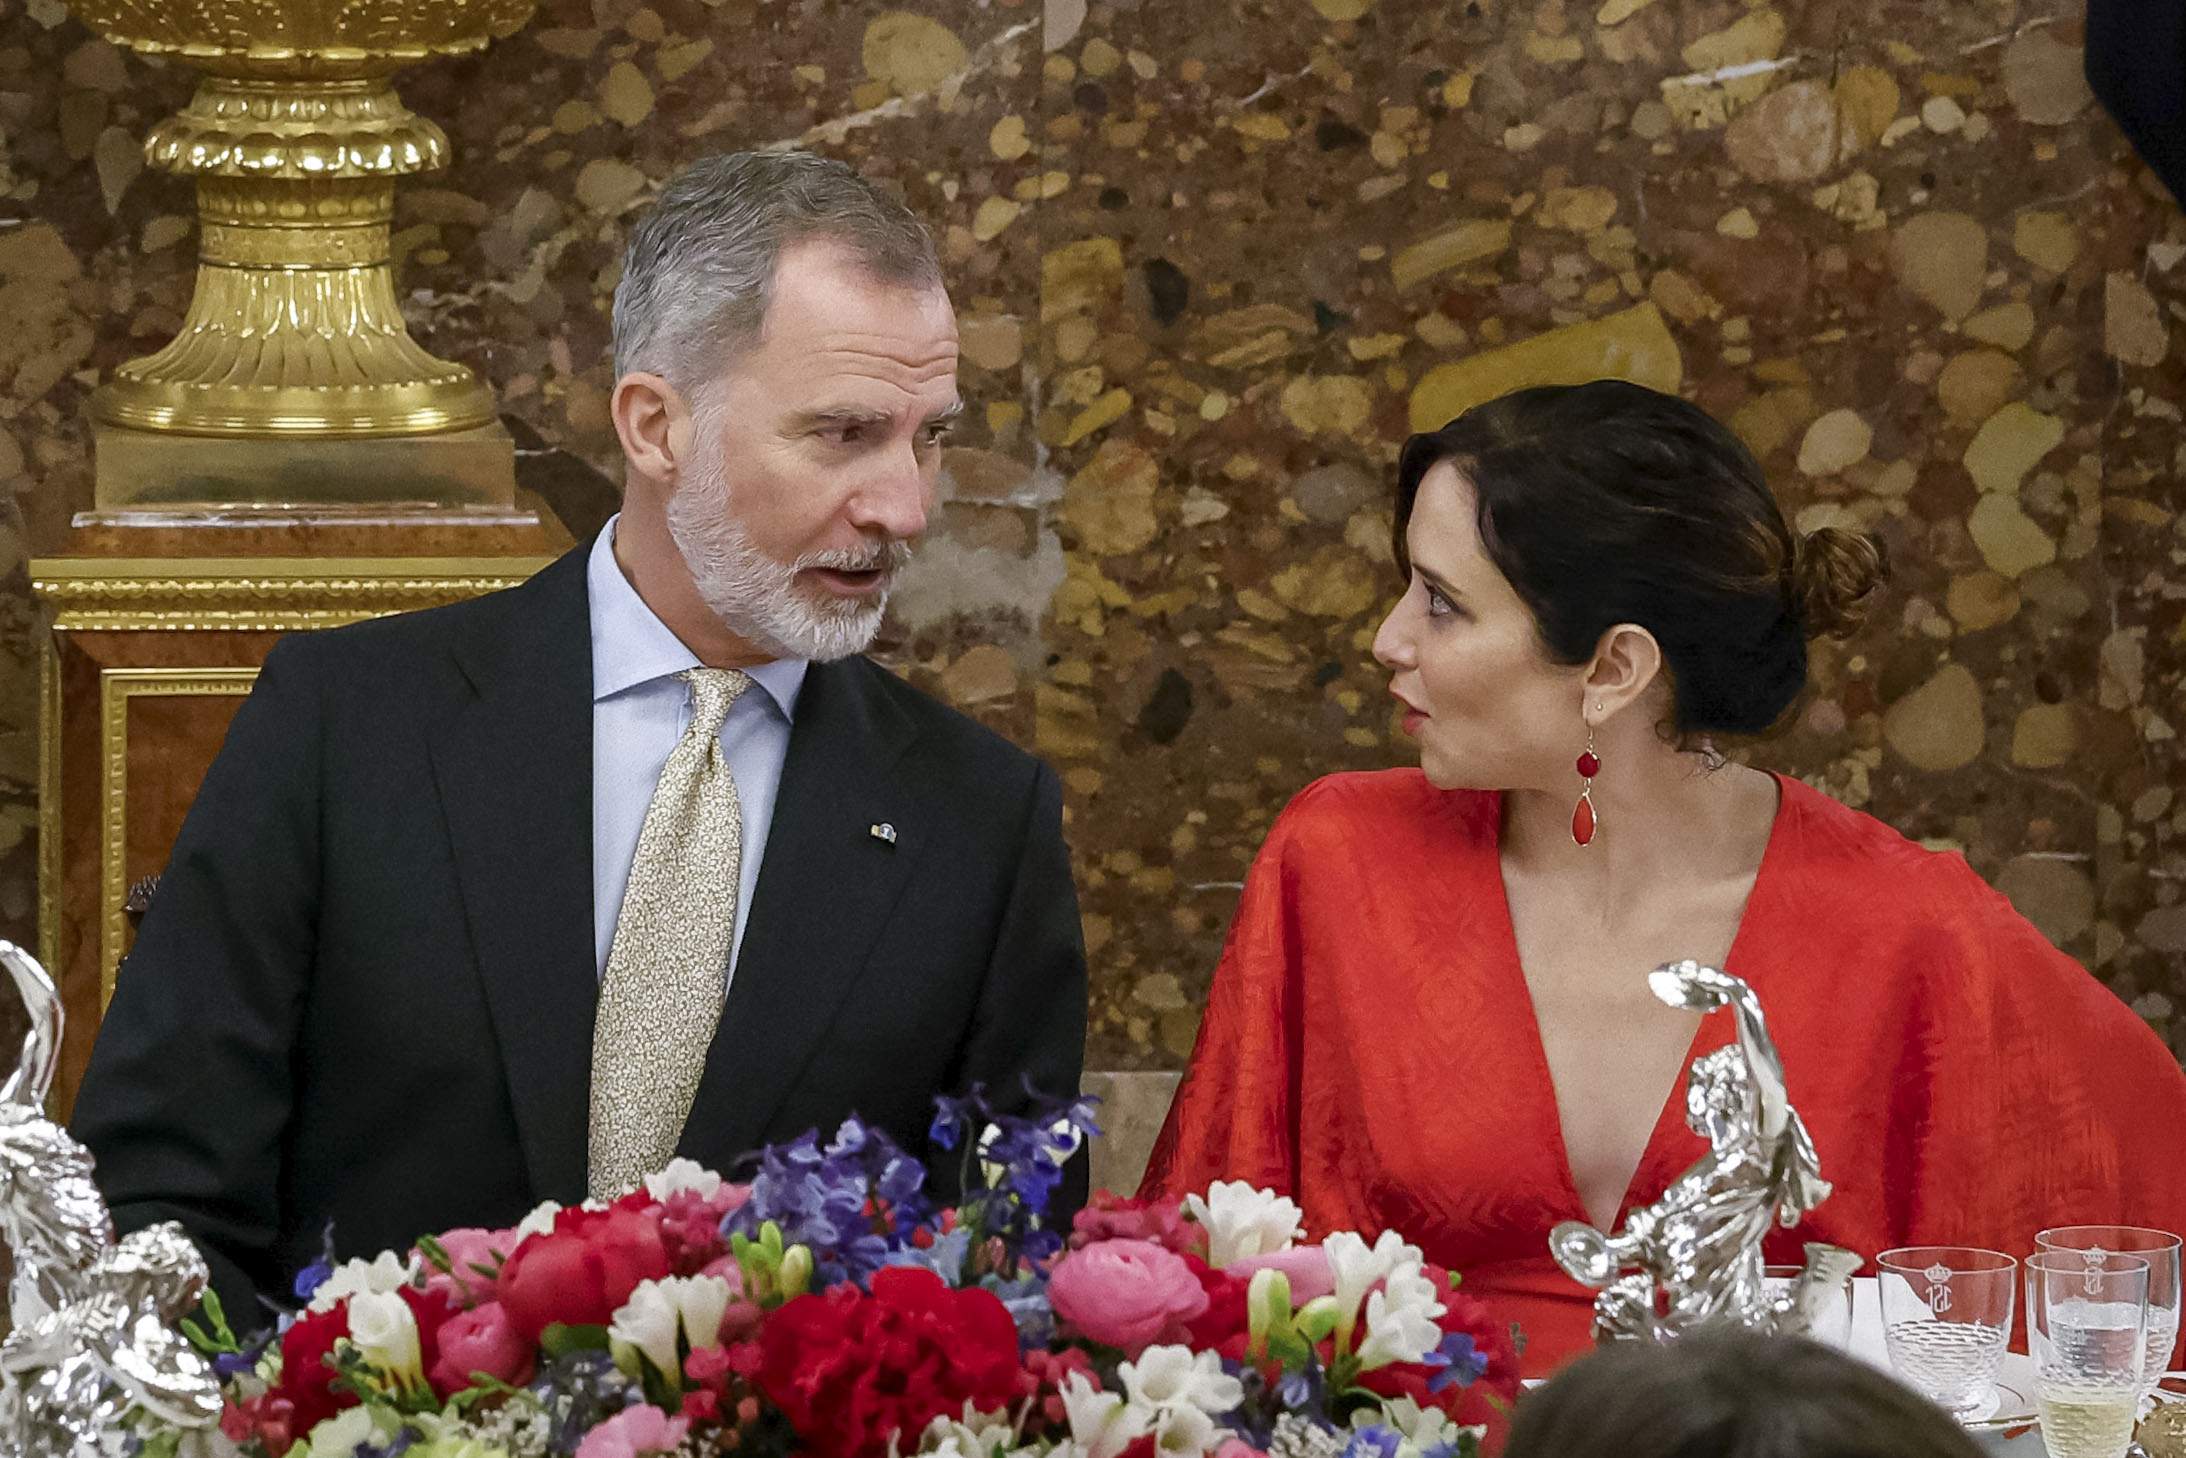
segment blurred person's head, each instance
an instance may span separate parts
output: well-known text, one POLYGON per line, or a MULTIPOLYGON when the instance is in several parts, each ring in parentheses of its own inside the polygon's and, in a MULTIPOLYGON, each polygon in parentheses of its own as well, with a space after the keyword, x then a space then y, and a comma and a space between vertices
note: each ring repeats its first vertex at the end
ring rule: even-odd
POLYGON ((1912 1389, 1864 1362, 1808 1340, 1765 1336, 1733 1329, 1695 1335, 1669 1344, 1616 1343, 1589 1354, 1519 1401, 1504 1458, 1979 1458, 1981 1450, 1953 1419, 1912 1389))

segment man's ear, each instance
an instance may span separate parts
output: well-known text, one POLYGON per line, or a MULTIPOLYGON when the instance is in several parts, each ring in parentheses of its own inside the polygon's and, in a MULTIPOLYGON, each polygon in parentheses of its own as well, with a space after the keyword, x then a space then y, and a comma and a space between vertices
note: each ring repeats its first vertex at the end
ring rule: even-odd
POLYGON ((691 446, 692 415, 689 403, 664 377, 646 372, 632 372, 617 380, 610 402, 610 413, 630 471, 655 482, 672 483, 691 446))

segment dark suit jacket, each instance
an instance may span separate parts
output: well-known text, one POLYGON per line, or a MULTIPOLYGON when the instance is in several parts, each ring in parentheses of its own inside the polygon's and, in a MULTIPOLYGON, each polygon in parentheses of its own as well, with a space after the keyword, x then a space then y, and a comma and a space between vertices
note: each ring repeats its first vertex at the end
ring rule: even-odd
MULTIPOLYGON (((253 1324, 252 1291, 284 1296, 294 1272, 315 1258, 327 1222, 343 1256, 397 1248, 442 1227, 510 1225, 541 1199, 583 1199, 596 976, 592 900, 592 703, 586 549, 577 549, 519 588, 450 607, 285 639, 275 648, 193 805, 107 1013, 72 1120, 123 1230, 176 1217, 200 1240, 239 1325, 253 1324)), ((923 1154, 933 1095, 979 1083, 1008 1094, 1026 1073, 1045 1090, 1076 1094, 1085 1020, 1084 955, 1053 773, 1028 755, 860 658, 812 667, 801 690, 772 826, 733 982, 679 1149, 709 1167, 855 1111, 923 1154)))
POLYGON ((2179 0, 2088 0, 2084 67, 2091 88, 2147 163, 2180 202, 2186 204, 2186 5, 2179 0))

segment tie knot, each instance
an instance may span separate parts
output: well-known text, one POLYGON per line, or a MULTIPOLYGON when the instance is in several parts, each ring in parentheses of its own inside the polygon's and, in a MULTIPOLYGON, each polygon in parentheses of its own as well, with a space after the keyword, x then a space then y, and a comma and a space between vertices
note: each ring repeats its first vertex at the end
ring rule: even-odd
POLYGON ((752 686, 753 680, 744 672, 731 669, 692 668, 679 674, 690 686, 692 699, 691 725, 688 732, 697 737, 709 738, 718 733, 732 704, 752 686))

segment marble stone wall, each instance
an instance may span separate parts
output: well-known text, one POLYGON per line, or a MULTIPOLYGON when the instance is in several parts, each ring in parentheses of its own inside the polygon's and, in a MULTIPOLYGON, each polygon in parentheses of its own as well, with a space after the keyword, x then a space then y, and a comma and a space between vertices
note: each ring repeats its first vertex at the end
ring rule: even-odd
MULTIPOLYGON (((1150 1071, 1181 1065, 1242 874, 1276 810, 1315 775, 1405 760, 1367 643, 1391 593, 1385 483, 1402 436, 1508 384, 1616 367, 1688 394, 1736 424, 1803 525, 1850 522, 1882 534, 1900 566, 1897 594, 1869 633, 1817 657, 1818 694, 1790 734, 1759 753, 1927 841, 1960 848, 2047 932, 2186 1050, 2186 485, 2186 222, 2086 95, 2074 0, 1046 0, 582 0, 545 0, 528 30, 479 57, 410 72, 403 94, 451 134, 453 169, 402 192, 396 243, 417 336, 487 375, 513 417, 571 460, 613 473, 606 309, 626 220, 680 161, 707 150, 791 141, 852 158, 933 220, 964 320, 969 421, 949 459, 947 505, 903 598, 889 653, 917 681, 1049 756, 1064 776, 1095 972, 1091 1065, 1150 1071)), ((89 501, 84 398, 103 373, 174 329, 190 289, 189 186, 143 169, 135 139, 188 94, 188 73, 122 55, 86 34, 54 0, 0 2, 0 529, 0 928, 27 941, 33 909, 34 681, 22 541, 89 501)))

